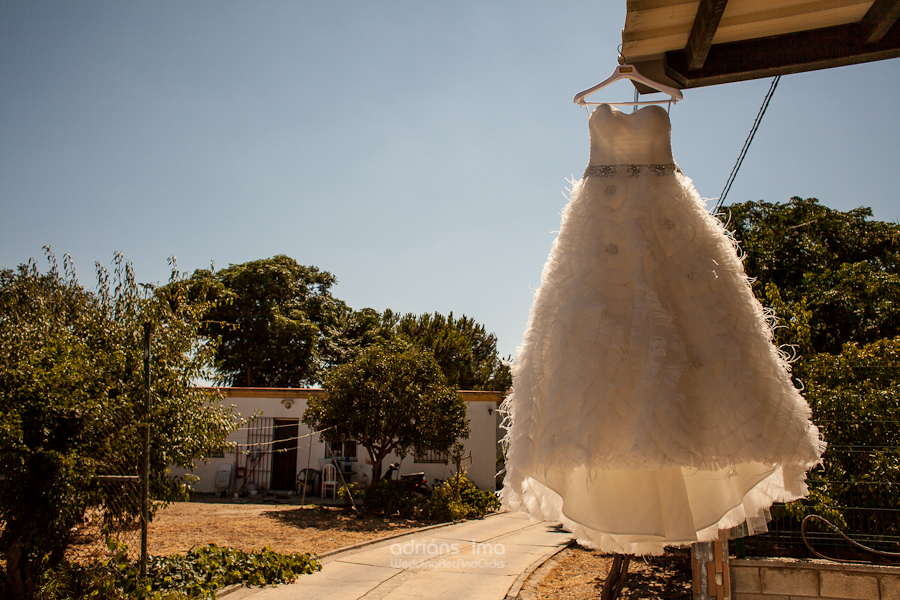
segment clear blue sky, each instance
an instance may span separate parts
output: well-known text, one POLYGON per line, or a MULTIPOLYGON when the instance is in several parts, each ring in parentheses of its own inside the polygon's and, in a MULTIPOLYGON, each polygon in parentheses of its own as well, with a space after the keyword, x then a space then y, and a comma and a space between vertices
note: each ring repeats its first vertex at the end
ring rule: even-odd
MULTIPOLYGON (((580 2, 30 2, 5 0, 0 13, 0 267, 14 267, 51 245, 57 254, 71 253, 82 282, 92 286, 94 261, 109 264, 116 250, 134 263, 139 282, 165 281, 171 254, 185 271, 285 254, 334 273, 340 282, 334 293, 352 307, 467 314, 498 334, 501 353, 513 354, 523 334, 534 290, 559 223, 567 177, 579 177, 588 159, 587 114, 571 102, 573 94, 609 76, 615 65, 625 14, 625 0, 580 2)), ((727 201, 781 201, 797 194, 841 210, 870 205, 879 220, 900 220, 900 59, 783 77, 727 201)), ((685 91, 685 100, 671 109, 675 159, 705 197, 718 197, 770 84, 769 79, 685 91)), ((630 100, 631 85, 622 81, 599 98, 630 100)))

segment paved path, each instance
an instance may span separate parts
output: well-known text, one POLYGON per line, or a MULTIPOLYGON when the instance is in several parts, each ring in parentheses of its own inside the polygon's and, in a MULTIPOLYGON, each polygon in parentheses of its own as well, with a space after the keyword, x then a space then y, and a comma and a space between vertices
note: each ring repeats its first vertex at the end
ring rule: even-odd
POLYGON ((500 600, 515 597, 527 575, 572 540, 571 534, 553 524, 532 522, 522 513, 503 513, 479 519, 411 534, 324 557, 322 571, 298 577, 294 584, 262 588, 244 588, 227 595, 222 600, 375 600, 500 600))

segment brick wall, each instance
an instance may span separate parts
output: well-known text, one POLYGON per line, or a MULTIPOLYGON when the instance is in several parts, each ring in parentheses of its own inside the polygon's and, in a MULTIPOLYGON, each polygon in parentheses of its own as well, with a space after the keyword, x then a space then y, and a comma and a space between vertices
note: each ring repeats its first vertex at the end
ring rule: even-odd
POLYGON ((900 600, 900 567, 839 563, 821 560, 791 559, 731 559, 730 564, 733 600, 900 600))

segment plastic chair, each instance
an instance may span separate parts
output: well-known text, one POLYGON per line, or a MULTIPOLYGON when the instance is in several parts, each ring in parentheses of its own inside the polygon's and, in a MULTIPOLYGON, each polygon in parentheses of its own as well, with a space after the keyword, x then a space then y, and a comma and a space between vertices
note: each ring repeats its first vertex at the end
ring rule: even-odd
POLYGON ((233 480, 233 465, 229 463, 221 463, 218 468, 215 480, 215 488, 217 493, 224 497, 230 493, 233 480))
POLYGON ((337 497, 338 480, 336 467, 332 464, 326 464, 322 472, 321 495, 322 498, 327 497, 328 490, 330 487, 333 493, 333 497, 337 497))
POLYGON ((297 488, 298 494, 315 495, 316 489, 316 484, 320 475, 319 470, 304 468, 297 474, 297 488))

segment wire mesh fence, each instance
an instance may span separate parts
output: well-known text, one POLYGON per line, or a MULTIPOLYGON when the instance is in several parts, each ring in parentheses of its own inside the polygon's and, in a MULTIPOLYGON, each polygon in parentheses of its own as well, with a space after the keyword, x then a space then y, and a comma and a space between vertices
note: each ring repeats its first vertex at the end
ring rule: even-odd
MULTIPOLYGON (((149 488, 145 484, 145 477, 148 472, 150 407, 148 383, 144 401, 130 406, 124 403, 120 412, 108 415, 107 425, 97 434, 94 473, 89 485, 82 492, 86 511, 81 525, 73 534, 68 551, 69 557, 78 560, 89 560, 103 557, 124 550, 130 560, 140 562, 143 577, 148 559, 145 538, 149 488)), ((145 327, 145 374, 149 377, 149 328, 145 327)))
MULTIPOLYGON (((878 551, 900 553, 900 509, 887 506, 890 494, 896 494, 897 483, 881 483, 874 487, 868 482, 840 482, 856 489, 843 497, 850 499, 850 504, 824 508, 808 500, 800 501, 790 514, 783 506, 776 505, 772 510, 773 518, 769 525, 769 532, 738 543, 738 554, 750 556, 782 556, 815 558, 803 538, 801 530, 802 517, 808 515, 823 515, 851 540, 878 551), (841 518, 833 517, 836 512, 841 518)), ((809 524, 806 534, 807 541, 814 550, 829 557, 851 560, 878 561, 879 557, 855 547, 846 541, 841 534, 820 523, 814 521, 809 524)))
POLYGON ((137 429, 135 443, 137 449, 132 456, 113 456, 97 466, 96 474, 83 492, 83 499, 87 507, 83 521, 73 533, 68 553, 71 558, 81 561, 108 557, 112 551, 107 540, 125 545, 128 558, 137 562, 141 556, 141 508, 143 497, 143 489, 140 474, 140 437, 137 429))
POLYGON ((877 435, 876 430, 884 426, 900 432, 900 421, 874 416, 870 419, 835 420, 821 425, 827 440, 829 431, 855 429, 858 443, 839 443, 830 446, 824 457, 824 466, 810 472, 808 478, 810 497, 787 506, 774 505, 768 532, 736 544, 739 555, 814 557, 801 533, 801 521, 807 515, 817 515, 825 518, 840 531, 835 530, 820 522, 810 521, 806 533, 807 542, 820 554, 840 559, 882 562, 897 562, 900 558, 887 559, 855 547, 844 539, 841 532, 855 542, 881 552, 900 553, 900 444, 891 443, 890 436, 877 435))
POLYGON ((141 540, 140 505, 142 497, 142 489, 140 478, 134 475, 98 475, 92 483, 97 498, 87 510, 84 525, 85 535, 81 544, 83 558, 98 558, 109 554, 108 539, 125 546, 129 560, 140 560, 141 540))

